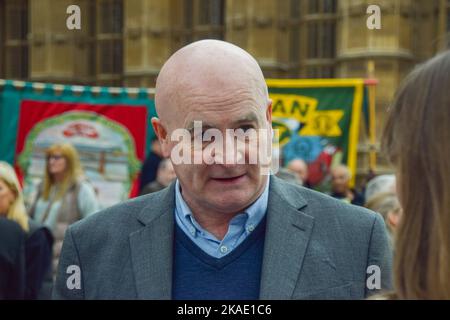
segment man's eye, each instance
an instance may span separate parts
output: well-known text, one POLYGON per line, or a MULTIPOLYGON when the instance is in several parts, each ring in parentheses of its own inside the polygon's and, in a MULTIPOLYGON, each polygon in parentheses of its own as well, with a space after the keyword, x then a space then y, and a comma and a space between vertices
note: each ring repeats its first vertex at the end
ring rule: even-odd
MULTIPOLYGON (((196 135, 192 135, 192 140, 196 140, 204 142, 205 138, 206 131, 205 131, 200 134, 196 135)), ((214 140, 214 137, 213 137, 211 138, 210 139, 210 140, 214 140)))
POLYGON ((254 126, 252 125, 242 125, 244 126, 240 126, 239 129, 243 129, 241 130, 246 131, 250 129, 254 129, 254 126))

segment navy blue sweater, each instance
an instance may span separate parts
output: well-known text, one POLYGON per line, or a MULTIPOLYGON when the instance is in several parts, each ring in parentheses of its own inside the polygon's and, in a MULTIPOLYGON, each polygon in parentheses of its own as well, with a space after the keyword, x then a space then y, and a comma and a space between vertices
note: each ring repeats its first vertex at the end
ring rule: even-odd
POLYGON ((212 257, 203 251, 187 237, 179 227, 175 227, 174 257, 172 291, 173 299, 180 300, 255 300, 259 298, 261 271, 264 245, 265 219, 263 219, 256 228, 240 245, 227 255, 219 259, 212 257))

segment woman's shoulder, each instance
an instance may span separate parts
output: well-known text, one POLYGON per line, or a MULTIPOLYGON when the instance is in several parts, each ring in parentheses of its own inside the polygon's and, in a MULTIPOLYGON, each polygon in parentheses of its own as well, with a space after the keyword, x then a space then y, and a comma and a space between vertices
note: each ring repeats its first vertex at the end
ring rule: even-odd
POLYGON ((82 179, 84 180, 79 180, 78 191, 78 197, 79 201, 88 201, 92 202, 93 201, 95 202, 97 199, 97 193, 95 187, 92 183, 92 182, 87 179, 82 179))
POLYGON ((4 217, 0 217, 0 238, 1 240, 8 239, 18 239, 23 237, 24 233, 20 225, 15 221, 8 219, 4 217))
POLYGON ((94 186, 90 180, 84 177, 77 179, 77 181, 76 183, 78 188, 80 192, 84 192, 95 191, 95 190, 94 186))

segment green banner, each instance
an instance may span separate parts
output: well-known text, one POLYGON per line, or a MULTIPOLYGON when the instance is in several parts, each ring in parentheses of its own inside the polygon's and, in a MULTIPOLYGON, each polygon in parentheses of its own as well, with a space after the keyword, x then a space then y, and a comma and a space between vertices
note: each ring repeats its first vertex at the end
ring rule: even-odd
POLYGON ((269 87, 269 94, 273 102, 272 107, 273 127, 279 130, 279 141, 282 148, 282 156, 285 164, 295 158, 300 158, 308 162, 309 172, 309 183, 321 189, 320 185, 326 184, 330 167, 334 164, 341 163, 348 165, 353 174, 352 185, 354 184, 360 116, 364 97, 364 79, 332 79, 302 80, 270 79, 266 81, 269 87))
MULTIPOLYGON (((147 123, 150 124, 150 118, 156 115, 153 98, 150 98, 150 93, 148 89, 140 88, 121 88, 99 87, 49 84, 28 82, 5 80, 0 80, 0 159, 11 164, 15 163, 15 158, 20 110, 22 102, 27 100, 51 102, 79 103, 101 105, 147 106, 147 123)), ((148 151, 151 145, 150 141, 155 133, 148 127, 146 137, 146 150, 148 151)))

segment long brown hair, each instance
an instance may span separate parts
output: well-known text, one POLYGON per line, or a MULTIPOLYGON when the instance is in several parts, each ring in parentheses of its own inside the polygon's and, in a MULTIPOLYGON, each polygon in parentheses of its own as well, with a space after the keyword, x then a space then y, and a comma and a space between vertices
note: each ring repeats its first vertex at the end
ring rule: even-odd
POLYGON ((397 299, 450 299, 450 129, 450 51, 437 56, 416 68, 405 80, 398 91, 394 102, 390 109, 383 137, 382 148, 397 170, 397 190, 404 213, 399 225, 395 242, 394 273, 394 283, 397 299))
POLYGON ((49 171, 49 157, 56 153, 61 153, 66 160, 66 168, 65 172, 64 179, 61 184, 56 195, 55 200, 62 198, 70 187, 78 180, 83 177, 83 173, 80 162, 77 150, 71 144, 67 143, 58 143, 53 145, 46 150, 46 155, 47 159, 46 168, 43 184, 43 191, 42 196, 45 200, 49 200, 50 190, 54 183, 52 176, 49 171))

